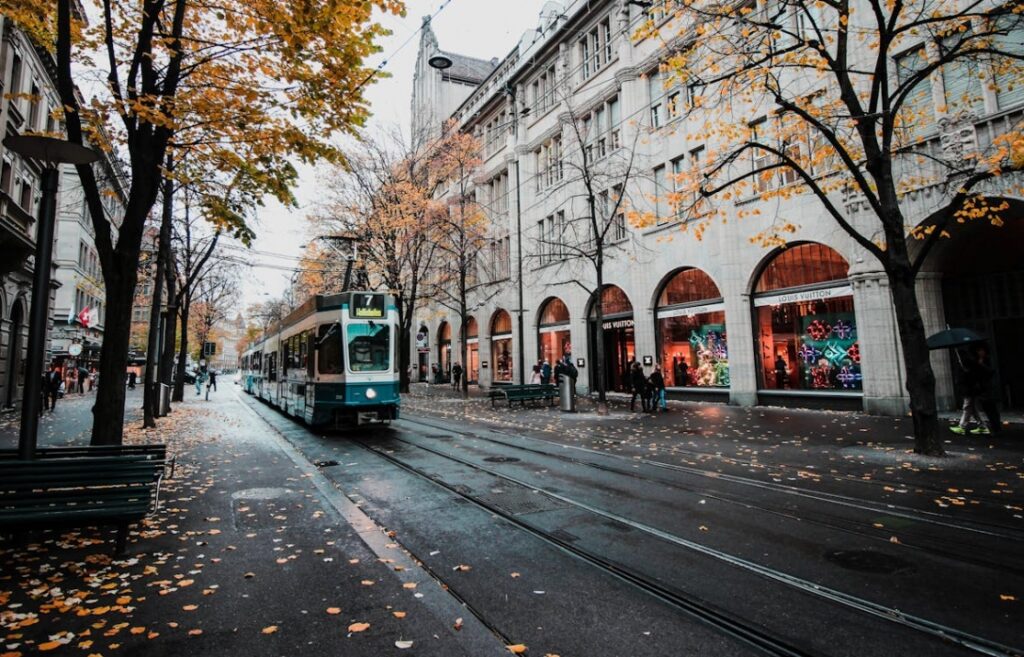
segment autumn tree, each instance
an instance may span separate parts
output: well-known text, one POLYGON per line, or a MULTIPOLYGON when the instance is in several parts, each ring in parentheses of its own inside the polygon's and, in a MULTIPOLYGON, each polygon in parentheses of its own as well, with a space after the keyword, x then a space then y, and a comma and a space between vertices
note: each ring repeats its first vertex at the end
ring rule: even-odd
POLYGON ((190 320, 189 330, 191 334, 196 356, 200 358, 203 356, 203 347, 210 339, 218 325, 237 311, 238 285, 238 277, 236 269, 230 265, 218 265, 197 283, 194 294, 194 305, 190 320))
MULTIPOLYGON (((401 390, 407 392, 409 383, 408 372, 415 310, 420 302, 437 247, 437 219, 442 206, 435 197, 444 181, 446 169, 438 159, 449 137, 433 140, 414 138, 410 145, 397 131, 365 139, 346 156, 351 166, 334 170, 328 179, 329 199, 311 218, 315 229, 329 234, 358 235, 358 271, 364 272, 371 287, 386 290, 395 296, 399 319, 399 368, 401 375, 401 390)), ((328 271, 338 271, 345 266, 346 278, 352 276, 347 263, 339 260, 336 250, 328 246, 317 248, 318 263, 328 271)), ((315 270, 303 276, 322 279, 322 289, 329 290, 330 280, 337 284, 343 280, 335 274, 327 276, 315 270)))
POLYGON ((915 283, 929 250, 958 222, 981 221, 997 226, 1003 221, 995 180, 1024 166, 1024 139, 1019 121, 1005 123, 1000 134, 964 139, 984 110, 982 98, 986 90, 997 97, 1024 82, 1021 4, 974 0, 858 0, 769 0, 729 3, 710 0, 668 3, 668 24, 662 25, 665 3, 660 3, 636 38, 664 38, 667 52, 662 72, 668 86, 680 86, 674 110, 690 119, 697 138, 707 144, 705 159, 678 176, 679 192, 669 197, 700 232, 717 222, 738 216, 759 225, 753 240, 768 246, 783 245, 801 226, 786 212, 787 202, 804 194, 817 200, 823 215, 842 229, 862 250, 881 265, 889 284, 905 366, 917 453, 943 454, 935 397, 935 385, 915 283), (901 201, 907 192, 931 186, 936 191, 929 223, 910 226, 901 201), (734 210, 732 200, 754 198, 775 203, 734 210), (943 126, 943 142, 924 140, 938 122, 943 126), (939 88, 946 92, 941 106, 933 102, 939 88))
MULTIPOLYGON (((492 225, 483 205, 476 199, 474 179, 480 165, 480 142, 471 134, 459 131, 451 121, 446 127, 446 134, 434 150, 431 164, 442 177, 447 187, 447 192, 442 198, 443 206, 437 211, 435 264, 431 270, 430 299, 455 313, 458 319, 461 363, 468 364, 467 330, 471 312, 484 305, 489 298, 499 291, 486 268, 484 256, 492 233, 492 225)), ((468 396, 468 376, 462 376, 461 383, 463 397, 468 396)))
MULTIPOLYGON (((245 171, 244 182, 254 198, 269 193, 285 198, 294 175, 287 158, 340 160, 341 154, 328 140, 337 133, 354 134, 369 113, 360 91, 370 77, 361 60, 376 51, 374 40, 385 31, 371 20, 374 9, 400 13, 402 6, 397 0, 325 0, 303 3, 281 3, 274 0, 230 0, 212 5, 195 0, 143 0, 135 4, 100 0, 97 20, 85 26, 74 0, 58 0, 55 7, 35 0, 8 0, 3 13, 25 27, 46 47, 54 47, 59 91, 68 141, 84 145, 90 134, 105 128, 130 171, 125 214, 116 234, 104 216, 102 190, 93 166, 77 167, 91 217, 106 289, 107 320, 100 368, 108 384, 100 388, 94 408, 93 443, 119 443, 122 437, 127 352, 138 259, 145 225, 158 194, 166 152, 176 142, 190 151, 198 169, 245 171), (71 63, 88 67, 95 56, 106 74, 106 93, 85 106, 76 92, 71 63), (197 137, 183 137, 193 128, 201 128, 197 137)), ((232 207, 221 207, 230 219, 232 207)))
POLYGON ((563 205, 541 229, 535 240, 536 252, 529 257, 539 265, 555 265, 553 285, 570 282, 583 288, 593 300, 594 321, 597 325, 595 351, 598 356, 592 364, 597 391, 599 412, 606 413, 608 373, 603 370, 604 336, 603 326, 606 263, 611 258, 635 255, 638 244, 628 226, 627 218, 640 214, 644 204, 632 201, 631 194, 641 176, 637 162, 638 146, 642 132, 634 123, 622 124, 616 108, 594 110, 577 108, 566 96, 563 102, 561 139, 546 147, 554 150, 532 181, 540 199, 551 195, 562 200, 563 205))

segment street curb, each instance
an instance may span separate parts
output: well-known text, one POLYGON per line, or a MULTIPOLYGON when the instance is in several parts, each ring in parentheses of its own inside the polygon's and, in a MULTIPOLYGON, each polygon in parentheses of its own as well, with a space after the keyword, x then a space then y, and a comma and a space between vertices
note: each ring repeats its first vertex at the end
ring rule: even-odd
MULTIPOLYGON (((260 419, 272 432, 277 445, 313 485, 329 507, 351 526, 371 552, 379 559, 389 559, 391 575, 403 583, 421 583, 428 580, 439 585, 415 589, 423 596, 416 599, 439 619, 451 621, 447 628, 449 634, 456 635, 452 626, 457 618, 463 618, 463 623, 457 635, 469 654, 482 656, 505 657, 510 653, 504 643, 465 606, 443 588, 440 582, 405 550, 388 549, 387 544, 400 543, 399 539, 389 537, 386 530, 369 517, 342 492, 314 465, 304 455, 274 423, 252 404, 241 398, 240 393, 236 391, 236 401, 260 419), (393 566, 400 566, 402 571, 395 570, 393 566)), ((266 407, 266 412, 277 414, 275 410, 266 407)), ((295 422, 290 418, 280 416, 284 421, 295 422)))

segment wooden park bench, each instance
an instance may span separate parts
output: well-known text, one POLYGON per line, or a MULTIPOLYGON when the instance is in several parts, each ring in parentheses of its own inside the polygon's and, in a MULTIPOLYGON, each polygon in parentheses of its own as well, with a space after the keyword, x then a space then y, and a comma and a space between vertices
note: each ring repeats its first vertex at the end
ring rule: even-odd
POLYGON ((149 446, 151 453, 128 453, 109 455, 67 455, 62 447, 39 451, 51 453, 29 461, 13 458, 0 458, 0 531, 16 535, 31 529, 47 529, 60 526, 87 526, 112 524, 117 526, 116 550, 119 555, 125 550, 129 525, 146 517, 159 504, 159 490, 166 464, 166 448, 161 452, 158 446, 149 446), (62 450, 59 456, 53 456, 52 450, 62 450))
MULTIPOLYGON (((96 456, 145 455, 170 467, 169 477, 173 478, 176 464, 176 457, 168 459, 166 445, 162 444, 144 444, 142 445, 125 445, 71 446, 36 448, 34 453, 36 459, 45 459, 96 456)), ((18 459, 18 449, 0 449, 0 459, 18 459)))
POLYGON ((489 393, 493 408, 497 400, 502 399, 506 400, 510 408, 514 402, 518 402, 525 406, 526 401, 549 401, 549 405, 554 405, 554 401, 558 394, 558 388, 552 384, 525 384, 523 385, 506 385, 492 389, 489 393))

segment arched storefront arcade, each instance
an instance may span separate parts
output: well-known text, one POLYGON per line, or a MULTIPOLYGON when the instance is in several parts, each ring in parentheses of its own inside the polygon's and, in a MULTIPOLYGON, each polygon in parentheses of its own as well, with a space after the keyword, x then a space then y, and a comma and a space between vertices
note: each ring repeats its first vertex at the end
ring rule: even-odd
POLYGON ((553 368, 556 361, 567 355, 571 355, 570 315, 567 307, 561 299, 555 297, 546 301, 541 308, 537 330, 538 334, 538 360, 547 361, 553 368))
MULTIPOLYGON (((589 362, 594 365, 601 357, 606 390, 626 391, 628 382, 628 369, 630 364, 636 357, 633 306, 622 289, 614 285, 608 285, 602 290, 601 297, 602 311, 603 353, 597 354, 597 341, 596 298, 591 299, 588 320, 589 362)), ((596 369, 593 365, 590 369, 591 389, 597 390, 596 369)))
POLYGON ((512 322, 509 313, 502 309, 498 309, 492 317, 490 328, 491 344, 492 378, 492 383, 513 383, 513 365, 512 322))
POLYGON ((729 389, 729 362, 725 306, 719 288, 703 270, 687 267, 672 274, 664 283, 657 297, 655 313, 656 343, 666 385, 671 388, 729 389))
POLYGON ((818 243, 799 243, 776 252, 762 268, 754 289, 753 303, 758 389, 766 396, 779 391, 838 394, 859 392, 863 387, 857 329, 852 288, 848 279, 849 266, 846 260, 832 248, 818 243))

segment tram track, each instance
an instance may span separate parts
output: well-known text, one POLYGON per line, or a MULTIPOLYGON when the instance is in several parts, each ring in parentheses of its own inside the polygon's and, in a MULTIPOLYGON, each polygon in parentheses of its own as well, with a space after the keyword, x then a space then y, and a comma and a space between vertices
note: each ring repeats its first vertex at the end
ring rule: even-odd
MULTIPOLYGON (((1024 651, 933 621, 777 570, 591 505, 568 496, 541 489, 531 483, 440 450, 395 436, 391 440, 461 465, 515 485, 525 487, 568 506, 647 535, 839 606, 899 625, 938 640, 956 645, 974 653, 994 657, 1020 656, 1024 651)), ((621 565, 617 564, 533 525, 509 512, 390 453, 383 448, 356 439, 355 444, 402 469, 437 485, 548 543, 566 551, 733 637, 772 655, 809 655, 804 650, 751 624, 621 565)))
MULTIPOLYGON (((689 457, 696 460, 716 460, 736 467, 761 469, 767 472, 775 466, 764 462, 741 458, 719 452, 703 451, 676 446, 672 446, 670 450, 672 454, 689 457)), ((904 487, 903 482, 882 478, 865 478, 853 475, 831 472, 813 472, 815 478, 828 479, 877 488, 891 487, 897 489, 904 487)), ((971 501, 1003 508, 1007 506, 1006 500, 984 493, 972 492, 971 501)), ((950 494, 948 490, 927 486, 916 485, 914 489, 934 495, 938 498, 946 497, 950 494)), ((556 445, 585 450, 599 455, 615 456, 614 453, 563 444, 552 441, 543 441, 556 445)), ((546 429, 505 422, 509 427, 518 431, 545 431, 546 429)), ((688 436, 699 435, 706 438, 731 439, 725 434, 713 434, 702 432, 684 432, 688 436)), ((680 468, 688 467, 662 463, 655 461, 646 461, 652 465, 680 468)), ((762 450, 782 446, 778 444, 758 445, 758 449, 762 450)), ((488 430, 498 433, 507 433, 506 429, 492 428, 488 430)), ((613 440, 607 442, 618 445, 624 441, 613 440)), ((418 419, 413 421, 426 425, 430 424, 418 419)), ((409 416, 405 415, 402 420, 407 420, 409 416)), ((530 437, 534 440, 544 440, 530 437)), ((768 484, 777 482, 762 482, 768 484)))
MULTIPOLYGON (((666 486, 688 493, 700 494, 704 498, 811 524, 887 544, 891 544, 891 533, 884 535, 864 529, 854 521, 837 519, 828 520, 792 510, 774 508, 744 498, 692 487, 671 479, 645 476, 631 469, 617 468, 496 439, 465 431, 448 431, 486 442, 642 481, 666 486)), ((623 457, 596 452, 596 455, 633 464, 640 462, 690 474, 696 474, 718 481, 743 484, 866 512, 936 525, 949 529, 979 533, 995 539, 1024 543, 1024 536, 1001 533, 988 529, 972 527, 923 516, 916 510, 907 508, 870 506, 853 498, 824 493, 818 494, 783 486, 782 490, 755 480, 734 481, 735 477, 680 466, 623 457)), ((905 535, 899 543, 902 547, 920 551, 960 562, 1024 576, 1024 566, 991 560, 976 550, 970 552, 951 550, 935 542, 927 542, 905 535)), ((411 424, 419 424, 441 430, 440 427, 417 421, 402 420, 411 424)), ((541 439, 530 439, 555 445, 541 439)))
MULTIPOLYGON (((952 522, 943 514, 885 502, 869 502, 853 496, 807 490, 798 486, 670 463, 634 456, 628 457, 585 447, 557 442, 522 434, 510 435, 508 441, 482 435, 478 432, 459 429, 405 416, 400 422, 465 436, 499 445, 648 481, 653 481, 687 490, 693 490, 671 480, 655 479, 641 475, 629 469, 619 469, 557 453, 531 448, 512 441, 524 439, 560 450, 570 450, 631 465, 641 464, 656 468, 794 496, 871 513, 877 513, 954 530, 974 533, 1001 540, 1024 543, 1024 531, 1003 524, 972 520, 967 522, 952 522)), ((493 433, 508 435, 502 430, 489 429, 493 433)), ((737 502, 731 499, 722 498, 725 502, 737 502)), ((892 485, 904 485, 892 481, 892 485)))

